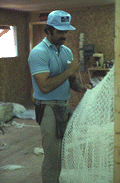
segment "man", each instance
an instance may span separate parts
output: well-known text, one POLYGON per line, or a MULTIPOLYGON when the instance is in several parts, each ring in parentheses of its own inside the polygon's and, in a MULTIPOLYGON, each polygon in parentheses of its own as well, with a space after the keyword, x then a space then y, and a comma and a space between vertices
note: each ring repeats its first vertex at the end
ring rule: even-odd
POLYGON ((86 88, 86 86, 81 87, 80 83, 76 77, 75 73, 80 69, 80 62, 73 60, 73 55, 70 49, 63 45, 65 41, 68 30, 75 30, 75 28, 70 25, 71 15, 63 11, 58 10, 51 12, 48 16, 47 23, 44 30, 47 35, 38 45, 34 47, 29 56, 28 62, 30 67, 34 92, 33 96, 35 99, 36 119, 40 126, 42 137, 42 144, 44 151, 44 160, 42 166, 42 179, 43 183, 59 183, 59 178, 61 167, 61 148, 62 140, 67 123, 70 116, 70 109, 68 101, 70 97, 70 87, 76 91, 79 91, 86 88))

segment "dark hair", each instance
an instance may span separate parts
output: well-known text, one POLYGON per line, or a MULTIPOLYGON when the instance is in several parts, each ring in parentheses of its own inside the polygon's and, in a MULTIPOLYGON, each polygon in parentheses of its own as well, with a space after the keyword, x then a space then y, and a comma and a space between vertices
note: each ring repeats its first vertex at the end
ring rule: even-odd
POLYGON ((44 31, 47 35, 48 33, 49 35, 48 30, 52 36, 53 34, 54 27, 46 24, 44 28, 44 31))

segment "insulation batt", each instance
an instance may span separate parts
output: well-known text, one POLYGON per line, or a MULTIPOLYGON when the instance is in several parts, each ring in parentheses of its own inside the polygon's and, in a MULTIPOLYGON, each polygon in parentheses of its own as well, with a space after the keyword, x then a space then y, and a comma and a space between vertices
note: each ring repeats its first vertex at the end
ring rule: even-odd
POLYGON ((60 177, 60 183, 113 183, 113 168, 114 146, 114 65, 107 74, 99 84, 91 90, 87 90, 84 96, 78 105, 68 123, 65 134, 63 139, 62 148, 62 167, 60 177))

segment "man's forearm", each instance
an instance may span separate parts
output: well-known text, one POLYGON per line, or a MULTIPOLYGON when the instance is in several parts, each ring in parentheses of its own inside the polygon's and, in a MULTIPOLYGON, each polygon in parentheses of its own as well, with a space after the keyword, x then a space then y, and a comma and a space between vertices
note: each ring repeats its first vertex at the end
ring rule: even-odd
POLYGON ((48 77, 44 80, 43 81, 42 83, 40 77, 43 76, 39 74, 35 76, 34 77, 39 87, 43 93, 47 93, 57 88, 58 87, 68 79, 72 73, 70 70, 67 70, 62 73, 58 75, 51 77, 50 76, 48 77))
POLYGON ((71 75, 70 72, 69 73, 67 69, 66 71, 65 71, 62 73, 58 75, 53 77, 49 77, 47 80, 46 85, 46 89, 47 87, 49 91, 50 89, 50 91, 56 89, 58 87, 67 80, 70 76, 71 75))
POLYGON ((82 88, 82 87, 81 83, 77 77, 70 77, 69 80, 71 89, 77 92, 80 92, 82 88))
POLYGON ((63 83, 70 77, 80 69, 80 63, 73 60, 71 63, 70 65, 69 63, 68 69, 61 73, 61 74, 51 77, 50 78, 50 73, 41 73, 34 75, 34 79, 35 79, 40 89, 43 93, 47 93, 55 89, 61 85, 63 83))
POLYGON ((82 84, 79 79, 80 78, 74 77, 70 77, 69 80, 71 89, 77 92, 81 92, 81 90, 85 92, 87 89, 91 89, 93 87, 89 84, 82 84))

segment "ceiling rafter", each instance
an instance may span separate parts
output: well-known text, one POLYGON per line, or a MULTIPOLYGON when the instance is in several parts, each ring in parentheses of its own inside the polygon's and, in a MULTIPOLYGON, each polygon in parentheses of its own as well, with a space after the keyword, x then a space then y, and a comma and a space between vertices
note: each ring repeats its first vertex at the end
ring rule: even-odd
POLYGON ((93 6, 100 5, 111 4, 115 3, 115 0, 56 0, 58 1, 54 0, 26 0, 22 1, 18 0, 6 0, 8 1, 1 0, 0 3, 0 8, 10 9, 14 10, 23 11, 31 12, 36 11, 41 11, 59 9, 75 9, 79 7, 88 6, 93 6))

